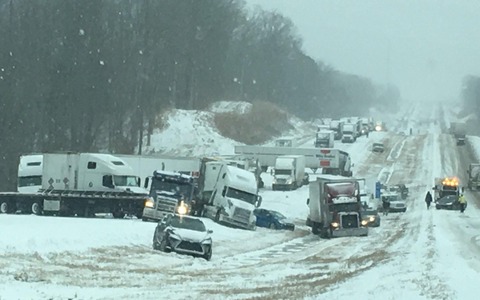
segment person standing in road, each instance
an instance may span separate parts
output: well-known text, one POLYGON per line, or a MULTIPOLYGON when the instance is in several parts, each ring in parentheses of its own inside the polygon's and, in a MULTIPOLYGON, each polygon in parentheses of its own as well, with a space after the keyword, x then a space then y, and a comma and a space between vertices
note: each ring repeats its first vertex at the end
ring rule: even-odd
POLYGON ((460 205, 460 211, 462 214, 465 210, 466 204, 467 203, 465 198, 463 194, 464 193, 460 194, 458 201, 460 205))
POLYGON ((383 198, 382 201, 383 211, 383 215, 388 215, 389 210, 390 206, 390 202, 387 198, 383 198))
POLYGON ((427 210, 428 210, 433 200, 432 201, 432 196, 430 192, 431 191, 427 191, 427 193, 425 197, 425 201, 427 206, 427 210))

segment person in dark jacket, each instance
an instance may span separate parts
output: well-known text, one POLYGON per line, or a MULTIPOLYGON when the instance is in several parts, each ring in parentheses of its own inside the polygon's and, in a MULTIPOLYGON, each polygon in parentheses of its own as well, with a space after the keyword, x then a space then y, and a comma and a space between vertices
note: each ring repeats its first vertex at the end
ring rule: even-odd
POLYGON ((387 216, 390 208, 390 201, 388 199, 384 198, 383 200, 382 198, 383 214, 383 215, 387 216))
POLYGON ((425 197, 425 201, 427 206, 427 210, 428 210, 433 200, 432 201, 432 196, 430 192, 431 191, 427 191, 427 193, 425 197))

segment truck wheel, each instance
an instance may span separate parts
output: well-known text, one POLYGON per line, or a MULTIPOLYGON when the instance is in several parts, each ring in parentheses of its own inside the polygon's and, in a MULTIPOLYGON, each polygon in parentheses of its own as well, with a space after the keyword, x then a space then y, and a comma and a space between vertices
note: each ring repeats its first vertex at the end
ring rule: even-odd
POLYGON ((312 222, 312 233, 316 235, 319 234, 319 226, 316 222, 312 222))
POLYGON ((31 212, 36 215, 42 215, 42 210, 43 212, 42 206, 37 202, 33 202, 31 206, 31 212))
POLYGON ((217 211, 216 215, 215 216, 215 222, 218 223, 220 222, 220 211, 217 211))
POLYGON ((0 213, 5 213, 3 214, 10 213, 10 209, 9 205, 10 206, 8 202, 4 200, 0 204, 0 213))

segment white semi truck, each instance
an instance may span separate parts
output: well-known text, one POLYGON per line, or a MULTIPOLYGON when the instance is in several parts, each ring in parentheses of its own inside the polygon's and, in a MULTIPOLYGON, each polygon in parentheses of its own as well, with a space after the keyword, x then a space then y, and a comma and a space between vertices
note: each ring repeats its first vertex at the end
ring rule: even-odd
POLYGON ((29 154, 27 155, 21 155, 20 157, 18 169, 17 187, 17 191, 21 193, 36 193, 41 189, 42 185, 42 178, 43 158, 43 154, 29 154))
POLYGON ((316 136, 315 143, 314 141, 314 146, 318 148, 333 148, 334 146, 334 131, 330 130, 323 130, 321 131, 317 131, 316 136))
MULTIPOLYGON (((208 201, 203 203, 202 214, 204 217, 208 217, 220 224, 246 229, 255 230, 256 226, 256 218, 253 212, 255 208, 260 206, 261 202, 261 198, 258 194, 257 182, 253 173, 218 161, 215 165, 215 170, 204 175, 204 180, 209 183, 203 185, 203 189, 209 188, 209 184, 215 180, 212 193, 204 190, 200 192, 203 196, 210 194, 208 201)), ((213 167, 212 161, 205 165, 213 167)))
POLYGON ((38 192, 30 193, 8 192, 0 193, 0 213, 12 213, 17 212, 39 214, 51 214, 71 216, 84 216, 91 217, 98 213, 112 213, 114 217, 120 218, 128 214, 141 217, 146 197, 146 190, 140 187, 139 178, 127 164, 119 158, 108 154, 66 152, 68 153, 43 153, 42 168, 42 187, 38 192))
POLYGON ((353 143, 356 141, 358 134, 359 136, 358 129, 358 125, 355 123, 347 123, 343 125, 343 130, 342 143, 353 143))
POLYGON ((314 148, 300 148, 278 147, 250 146, 235 146, 235 153, 241 155, 257 159, 265 171, 269 167, 275 167, 275 162, 277 157, 283 155, 301 155, 305 156, 305 168, 311 168, 315 173, 318 168, 325 168, 327 174, 337 174, 347 176, 351 176, 351 167, 353 167, 349 154, 346 152, 338 149, 314 148))
POLYGON ((305 182, 305 157, 301 155, 286 155, 284 156, 278 156, 276 159, 274 171, 274 179, 272 185, 272 190, 293 190, 298 188, 302 186, 305 182))

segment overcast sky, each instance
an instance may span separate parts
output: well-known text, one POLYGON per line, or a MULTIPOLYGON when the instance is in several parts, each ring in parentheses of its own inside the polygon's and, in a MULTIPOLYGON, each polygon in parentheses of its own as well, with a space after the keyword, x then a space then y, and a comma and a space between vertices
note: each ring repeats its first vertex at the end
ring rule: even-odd
POLYGON ((275 10, 292 20, 304 42, 304 50, 309 56, 322 61, 338 70, 367 77, 378 83, 392 83, 399 87, 404 99, 413 101, 458 99, 460 91, 462 79, 467 74, 480 75, 480 1, 453 0, 449 1, 405 0, 392 1, 388 0, 371 1, 367 0, 246 0, 250 8, 258 5, 267 10, 275 10))

